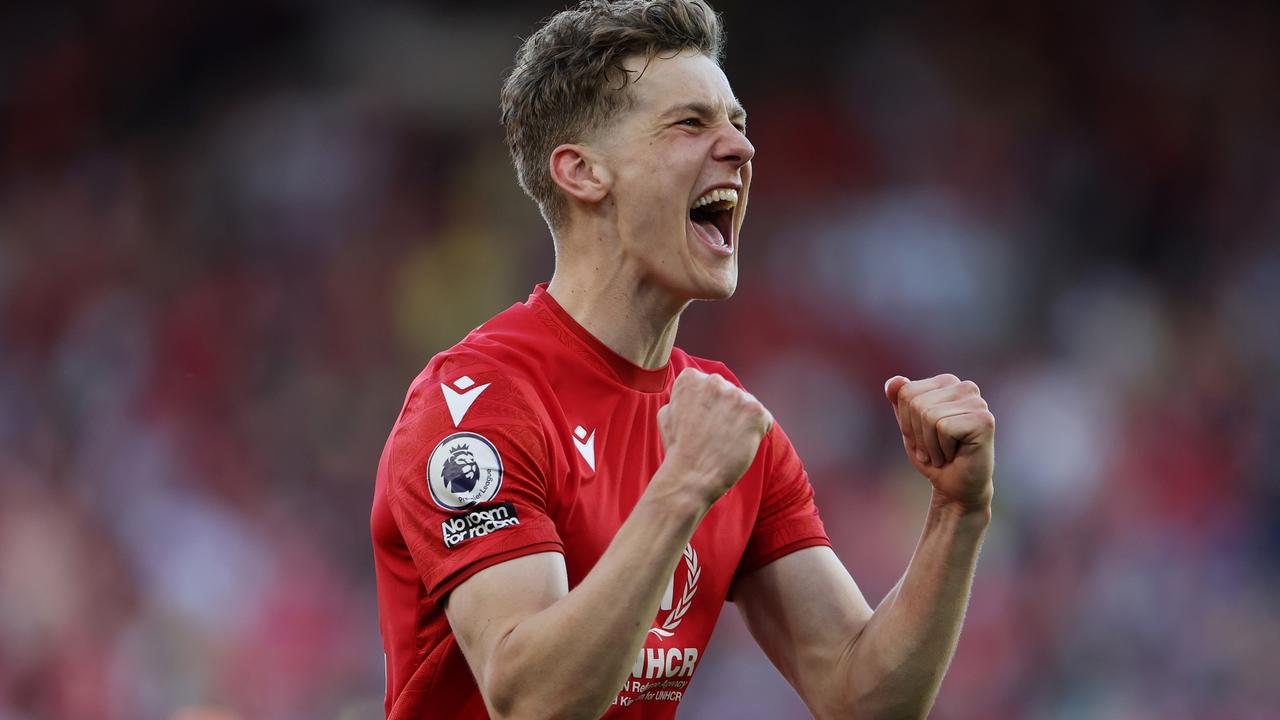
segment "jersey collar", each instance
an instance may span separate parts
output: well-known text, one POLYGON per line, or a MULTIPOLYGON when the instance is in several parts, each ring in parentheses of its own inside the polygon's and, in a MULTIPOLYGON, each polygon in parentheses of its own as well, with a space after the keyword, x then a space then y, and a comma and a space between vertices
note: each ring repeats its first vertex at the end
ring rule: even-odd
POLYGON ((573 319, 546 290, 547 282, 536 285, 526 305, 534 309, 545 308, 553 319, 584 345, 589 352, 600 360, 617 381, 636 391, 648 393, 662 392, 668 388, 672 367, 670 360, 662 367, 650 370, 637 365, 612 350, 573 319))

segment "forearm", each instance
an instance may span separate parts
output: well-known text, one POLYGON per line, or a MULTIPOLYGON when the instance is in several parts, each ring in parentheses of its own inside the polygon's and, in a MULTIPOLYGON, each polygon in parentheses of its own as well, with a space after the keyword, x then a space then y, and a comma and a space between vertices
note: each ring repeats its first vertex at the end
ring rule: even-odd
POLYGON ((956 646, 968 601, 980 546, 990 519, 990 505, 965 510, 944 502, 935 494, 919 542, 905 575, 881 603, 847 652, 842 675, 846 680, 850 714, 862 718, 924 717, 928 714, 956 646))
POLYGON ((608 708, 630 671, 657 610, 667 584, 705 509, 686 497, 663 491, 657 476, 593 569, 566 596, 514 626, 492 655, 483 683, 492 709, 501 717, 598 717, 608 708))

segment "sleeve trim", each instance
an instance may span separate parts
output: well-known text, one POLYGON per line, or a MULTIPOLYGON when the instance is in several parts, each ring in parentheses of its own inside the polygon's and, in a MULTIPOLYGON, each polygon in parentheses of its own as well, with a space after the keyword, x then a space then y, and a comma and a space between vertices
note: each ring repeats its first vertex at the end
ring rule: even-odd
POLYGON ((752 562, 742 565, 735 574, 735 580, 766 566, 790 554, 802 549, 820 546, 831 547, 830 539, 819 530, 817 534, 810 534, 781 545, 769 552, 760 556, 752 558, 752 562))
POLYGON ((554 552, 564 555, 562 543, 558 540, 538 540, 529 544, 504 550, 481 558, 460 568, 455 569, 432 587, 428 587, 428 598, 439 605, 453 589, 480 571, 507 561, 542 552, 554 552))

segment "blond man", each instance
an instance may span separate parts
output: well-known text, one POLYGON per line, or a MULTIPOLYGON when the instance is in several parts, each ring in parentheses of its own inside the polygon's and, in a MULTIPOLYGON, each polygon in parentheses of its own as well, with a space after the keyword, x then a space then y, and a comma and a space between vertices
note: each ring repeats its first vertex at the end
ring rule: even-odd
POLYGON ((381 621, 388 666, 386 709, 389 718, 671 718, 702 658, 720 609, 731 598, 762 648, 817 718, 923 717, 930 709, 957 641, 982 537, 990 520, 994 419, 976 386, 948 374, 916 381, 897 375, 884 385, 909 461, 934 488, 919 544, 901 580, 874 611, 830 547, 806 473, 783 429, 723 364, 687 355, 674 345, 680 314, 691 301, 726 299, 735 291, 754 149, 746 133, 746 115, 720 67, 723 33, 717 15, 700 0, 590 2, 553 16, 524 43, 501 93, 502 117, 521 186, 539 206, 553 237, 557 265, 550 281, 433 359, 413 383, 379 465, 372 518, 381 621))

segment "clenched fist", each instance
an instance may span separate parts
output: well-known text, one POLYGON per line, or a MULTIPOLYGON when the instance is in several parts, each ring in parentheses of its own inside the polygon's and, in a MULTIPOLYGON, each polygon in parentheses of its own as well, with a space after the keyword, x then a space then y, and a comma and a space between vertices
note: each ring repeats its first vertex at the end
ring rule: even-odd
POLYGON ((673 384, 670 402, 658 411, 657 419, 666 454, 664 465, 670 465, 675 477, 709 506, 726 493, 742 476, 753 462, 762 438, 772 426, 773 418, 759 401, 721 376, 685 368, 673 384))
POLYGON ((971 381, 960 381, 955 375, 943 374, 931 378, 913 381, 901 376, 890 378, 885 385, 885 393, 894 410, 908 457, 916 469, 930 481, 938 494, 967 508, 981 508, 989 505, 993 492, 994 437, 995 421, 977 385, 971 381))

